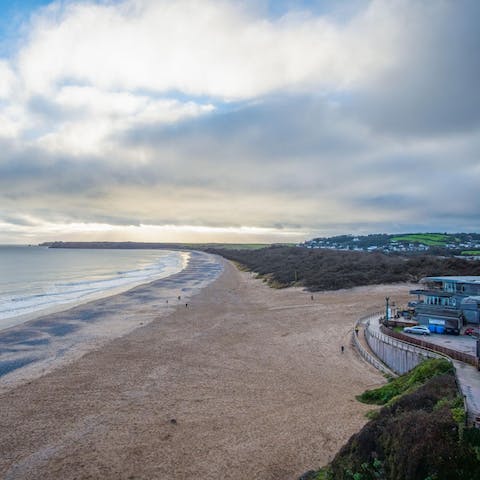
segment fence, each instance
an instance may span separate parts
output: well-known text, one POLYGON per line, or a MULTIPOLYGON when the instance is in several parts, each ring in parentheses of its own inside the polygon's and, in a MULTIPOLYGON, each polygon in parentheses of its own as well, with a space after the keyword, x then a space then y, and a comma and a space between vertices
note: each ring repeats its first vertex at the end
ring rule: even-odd
POLYGON ((473 355, 461 352, 445 347, 431 343, 422 339, 414 338, 392 330, 382 325, 380 328, 381 332, 390 337, 392 337, 404 342, 417 345, 422 348, 434 351, 451 358, 474 366, 478 368, 478 359, 473 355))

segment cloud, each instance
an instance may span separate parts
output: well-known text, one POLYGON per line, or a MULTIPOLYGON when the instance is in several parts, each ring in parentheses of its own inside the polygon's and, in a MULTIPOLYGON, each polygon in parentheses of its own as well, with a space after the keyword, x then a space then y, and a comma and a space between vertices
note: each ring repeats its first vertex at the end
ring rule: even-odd
POLYGON ((161 232, 166 224, 179 235, 199 233, 204 227, 230 238, 246 229, 261 229, 261 238, 328 233, 425 229, 454 230, 471 229, 475 215, 479 215, 480 94, 475 83, 480 74, 476 22, 480 8, 476 1, 443 2, 385 1, 325 2, 262 2, 130 0, 119 2, 57 2, 35 12, 18 40, 18 50, 0 63, 0 216, 11 236, 44 231, 51 235, 88 228, 110 238, 128 231, 136 238, 161 232))
POLYGON ((345 105, 346 114, 353 115, 370 124, 374 129, 393 135, 420 136, 454 134, 464 131, 471 131, 480 127, 480 93, 477 80, 480 76, 480 38, 477 21, 480 16, 480 3, 475 0, 463 0, 459 2, 416 2, 409 8, 398 9, 398 19, 403 47, 395 61, 379 75, 359 88, 351 102, 345 105))
POLYGON ((55 87, 67 81, 99 87, 106 90, 131 90, 145 89, 157 92, 179 91, 191 95, 203 95, 225 99, 240 99, 253 98, 280 89, 291 88, 296 90, 314 86, 338 89, 366 80, 384 68, 386 61, 394 53, 395 22, 387 13, 376 14, 376 7, 354 17, 346 24, 338 24, 333 19, 304 12, 288 12, 276 19, 255 16, 255 10, 240 2, 179 0, 175 2, 164 0, 146 0, 104 4, 82 3, 53 4, 34 18, 26 47, 22 49, 18 59, 18 68, 26 89, 32 93, 51 93, 55 87))
POLYGON ((0 59, 0 100, 7 98, 10 94, 12 90, 15 79, 15 75, 10 66, 6 61, 0 59))

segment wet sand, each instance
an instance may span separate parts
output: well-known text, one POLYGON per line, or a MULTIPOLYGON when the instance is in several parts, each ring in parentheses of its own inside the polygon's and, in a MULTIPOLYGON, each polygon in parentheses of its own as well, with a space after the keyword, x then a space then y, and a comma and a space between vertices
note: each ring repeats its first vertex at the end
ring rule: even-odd
MULTIPOLYGON (((151 320, 119 338, 108 341, 37 378, 4 384, 0 399, 0 479, 205 479, 271 480, 294 479, 306 470, 326 464, 344 442, 367 421, 363 415, 372 407, 359 404, 354 397, 365 389, 383 383, 383 377, 356 354, 350 345, 352 326, 356 317, 382 307, 386 294, 398 302, 408 297, 408 285, 378 286, 313 294, 297 289, 274 290, 224 261, 224 269, 219 278, 184 303, 168 310, 159 310, 154 286, 136 308, 139 318, 144 315, 151 320)), ((121 319, 124 305, 120 302, 115 315, 121 319)), ((108 311, 114 309, 116 298, 112 297, 108 311)), ((124 315, 135 315, 128 307, 124 315)))
POLYGON ((91 350, 100 348, 113 339, 127 334, 140 326, 173 312, 178 305, 184 305, 195 294, 218 277, 222 270, 222 262, 214 256, 199 252, 189 252, 187 265, 183 270, 168 277, 138 286, 119 294, 87 302, 65 310, 45 315, 10 328, 0 331, 0 394, 5 390, 76 360, 91 350))

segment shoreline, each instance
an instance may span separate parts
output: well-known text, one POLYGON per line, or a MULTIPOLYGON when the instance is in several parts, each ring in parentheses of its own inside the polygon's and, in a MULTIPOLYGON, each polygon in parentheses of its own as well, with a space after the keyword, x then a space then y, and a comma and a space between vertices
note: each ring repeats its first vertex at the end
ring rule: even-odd
MULTIPOLYGON (((68 300, 62 303, 58 303, 48 307, 41 308, 37 310, 19 315, 0 319, 0 334, 6 330, 14 327, 19 326, 36 319, 46 316, 67 311, 73 308, 98 300, 114 296, 123 293, 139 286, 148 284, 163 279, 181 272, 188 264, 191 255, 191 251, 183 251, 177 250, 176 253, 180 253, 182 257, 182 269, 168 273, 164 276, 160 276, 154 279, 145 279, 128 284, 106 289, 91 293, 84 297, 78 298, 74 300, 68 300)), ((38 246, 32 248, 50 248, 46 247, 38 246)), ((33 247, 24 247, 28 249, 33 247)))
POLYGON ((110 310, 115 310, 120 303, 126 311, 138 309, 140 299, 146 302, 148 295, 155 295, 156 306, 159 310, 155 316, 170 314, 178 301, 176 297, 189 298, 210 282, 215 279, 215 271, 209 275, 209 270, 220 264, 218 260, 214 262, 212 257, 200 252, 188 252, 188 259, 183 269, 168 276, 132 286, 114 293, 100 294, 99 298, 88 299, 72 305, 55 308, 51 311, 35 314, 33 318, 19 324, 0 330, 0 392, 42 375, 66 363, 73 361, 92 349, 99 348, 113 339, 127 334, 136 328, 153 320, 153 316, 144 316, 140 319, 127 318, 122 321, 111 318, 110 310), (190 278, 193 270, 197 270, 198 280, 190 278))
MULTIPOLYGON (((94 478, 114 479, 157 478, 164 480, 199 478, 203 480, 261 478, 265 480, 293 480, 308 470, 326 464, 344 443, 368 421, 364 415, 372 407, 359 404, 354 396, 385 382, 383 376, 363 361, 349 345, 353 323, 359 312, 382 305, 386 294, 408 298, 408 286, 356 287, 354 291, 324 292, 312 294, 297 288, 273 290, 249 273, 239 271, 229 262, 220 260, 224 266, 221 275, 191 298, 188 308, 181 304, 166 315, 159 314, 155 300, 149 306, 137 305, 134 316, 151 315, 154 320, 85 354, 80 358, 41 377, 0 394, 0 415, 5 434, 0 437, 0 476, 9 479, 49 478, 66 480, 94 478)), ((116 305, 117 313, 123 309, 121 303, 116 305)))

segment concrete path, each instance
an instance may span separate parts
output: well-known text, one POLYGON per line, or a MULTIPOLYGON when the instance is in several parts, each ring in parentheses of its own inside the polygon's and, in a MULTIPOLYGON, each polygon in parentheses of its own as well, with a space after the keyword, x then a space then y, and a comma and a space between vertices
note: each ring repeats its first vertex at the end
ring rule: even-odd
POLYGON ((473 366, 454 360, 453 363, 455 367, 458 381, 466 402, 470 420, 474 421, 477 426, 480 426, 480 372, 473 366))

